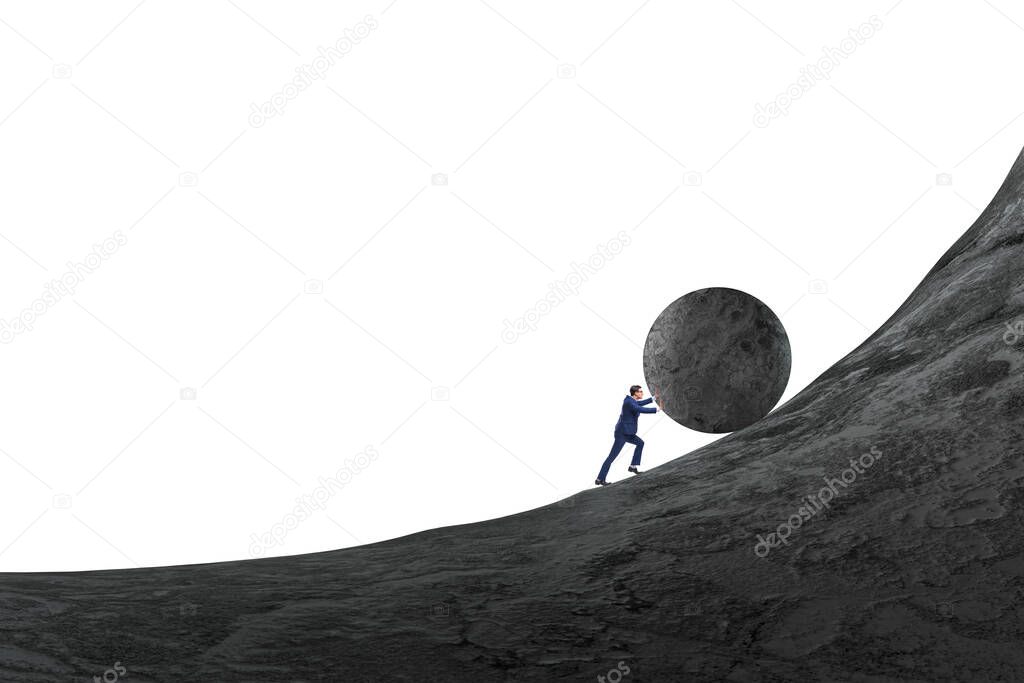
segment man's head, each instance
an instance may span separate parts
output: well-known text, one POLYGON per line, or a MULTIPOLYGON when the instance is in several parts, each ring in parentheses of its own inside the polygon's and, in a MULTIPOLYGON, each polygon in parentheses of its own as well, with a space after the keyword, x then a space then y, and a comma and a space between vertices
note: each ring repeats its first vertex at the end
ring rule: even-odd
POLYGON ((640 385, 632 385, 630 388, 630 395, 637 399, 642 399, 643 391, 640 385))

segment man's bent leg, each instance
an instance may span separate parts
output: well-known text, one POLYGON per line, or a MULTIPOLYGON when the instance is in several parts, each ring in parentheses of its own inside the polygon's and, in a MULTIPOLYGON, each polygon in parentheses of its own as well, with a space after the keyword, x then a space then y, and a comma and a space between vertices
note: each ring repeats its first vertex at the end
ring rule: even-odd
POLYGON ((614 442, 610 452, 603 464, 598 475, 598 480, 605 481, 612 463, 622 450, 626 441, 626 436, 616 433, 614 436, 614 442))
POLYGON ((636 467, 640 465, 644 442, 640 437, 634 434, 626 437, 626 440, 630 443, 635 444, 634 452, 631 464, 632 467, 636 467))

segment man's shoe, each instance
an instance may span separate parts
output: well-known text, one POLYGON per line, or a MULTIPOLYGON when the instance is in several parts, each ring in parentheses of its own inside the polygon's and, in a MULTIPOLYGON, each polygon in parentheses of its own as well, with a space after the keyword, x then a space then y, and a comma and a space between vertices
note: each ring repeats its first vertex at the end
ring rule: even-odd
POLYGON ((595 485, 603 486, 608 485, 609 485, 609 482, 600 479, 596 479, 595 481, 595 485))
POLYGON ((641 472, 634 466, 629 466, 628 471, 636 475, 641 474, 641 472))

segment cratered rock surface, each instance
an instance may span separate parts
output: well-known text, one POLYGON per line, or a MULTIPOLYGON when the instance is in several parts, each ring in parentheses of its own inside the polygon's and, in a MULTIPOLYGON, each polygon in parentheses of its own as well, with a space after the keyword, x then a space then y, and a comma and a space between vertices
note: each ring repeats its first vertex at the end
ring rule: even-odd
POLYGON ((659 396, 663 410, 678 423, 695 430, 708 433, 728 433, 750 425, 764 417, 774 407, 785 391, 791 368, 791 351, 787 334, 780 320, 767 305, 755 297, 736 289, 717 287, 694 291, 675 300, 657 317, 648 334, 643 353, 645 379, 653 395, 659 396))
MULTIPOLYGON (((297 556, 194 565, 97 571, 0 574, 0 680, 10 683, 91 680, 119 662, 127 669, 126 683, 154 681, 478 681, 593 681, 629 667, 621 683, 693 681, 1022 681, 1024 672, 1024 335, 1016 334, 1024 317, 1024 156, 988 207, 933 268, 901 307, 867 340, 763 420, 631 479, 592 489, 544 507, 479 523, 441 528, 359 547, 297 556), (762 558, 756 552, 758 537, 776 533, 818 491, 873 448, 882 454, 832 500, 762 558)), ((442 454, 449 442, 423 445, 442 454)), ((590 466, 579 476, 589 484, 590 466)))

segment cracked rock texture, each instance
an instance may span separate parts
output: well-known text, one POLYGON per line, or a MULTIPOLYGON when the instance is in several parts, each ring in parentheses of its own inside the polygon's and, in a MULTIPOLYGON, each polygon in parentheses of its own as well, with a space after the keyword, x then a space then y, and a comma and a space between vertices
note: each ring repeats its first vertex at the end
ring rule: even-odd
POLYGON ((883 327, 788 402, 757 423, 635 478, 516 515, 474 524, 442 528, 357 548, 291 557, 172 567, 69 573, 0 574, 0 681, 87 681, 120 661, 130 681, 594 681, 624 663, 622 681, 1024 681, 1024 414, 1024 336, 1010 334, 1024 314, 1024 159, 1020 158, 994 200, 883 327), (754 553, 758 537, 779 529, 814 493, 872 447, 882 455, 763 558, 754 553))

